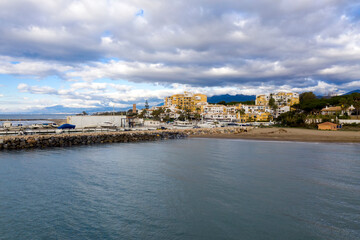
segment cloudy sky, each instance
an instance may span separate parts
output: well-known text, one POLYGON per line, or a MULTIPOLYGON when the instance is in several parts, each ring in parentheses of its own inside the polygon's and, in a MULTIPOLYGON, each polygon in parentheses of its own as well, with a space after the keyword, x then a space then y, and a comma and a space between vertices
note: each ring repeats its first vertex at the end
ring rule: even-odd
POLYGON ((186 90, 214 95, 223 94, 256 94, 277 91, 313 91, 318 94, 341 93, 360 88, 360 2, 356 0, 205 0, 156 0, 152 1, 138 0, 0 0, 0 112, 24 112, 60 104, 69 107, 82 107, 87 108, 103 106, 127 107, 134 103, 143 104, 146 98, 153 104, 162 102, 163 97, 186 90))

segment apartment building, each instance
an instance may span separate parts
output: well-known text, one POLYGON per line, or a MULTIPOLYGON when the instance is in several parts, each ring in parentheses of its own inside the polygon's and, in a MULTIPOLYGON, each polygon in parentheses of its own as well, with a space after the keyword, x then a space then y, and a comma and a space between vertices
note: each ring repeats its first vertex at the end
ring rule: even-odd
POLYGON ((241 114, 239 111, 236 115, 236 119, 237 118, 239 122, 243 123, 248 122, 254 122, 252 121, 259 122, 266 122, 272 120, 272 116, 270 112, 256 112, 241 114))
POLYGON ((227 106, 215 104, 199 104, 200 107, 201 105, 201 114, 204 119, 219 120, 229 120, 231 121, 236 119, 236 115, 237 107, 235 106, 227 106))
POLYGON ((164 106, 167 107, 175 106, 176 107, 183 110, 188 110, 193 112, 197 110, 197 104, 200 103, 206 103, 207 101, 207 96, 203 94, 195 94, 188 92, 184 92, 184 94, 176 94, 165 98, 165 102, 164 106))
POLYGON ((269 105, 270 99, 273 98, 278 106, 291 106, 300 102, 298 93, 293 93, 287 92, 289 93, 284 92, 280 92, 278 93, 272 94, 268 94, 256 95, 256 98, 255 105, 260 105, 265 106, 269 105))

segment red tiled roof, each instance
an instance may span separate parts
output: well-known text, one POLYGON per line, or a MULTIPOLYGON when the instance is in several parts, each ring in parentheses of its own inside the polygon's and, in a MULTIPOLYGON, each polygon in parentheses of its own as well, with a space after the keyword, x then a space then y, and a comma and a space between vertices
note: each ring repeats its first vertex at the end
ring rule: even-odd
POLYGON ((321 125, 333 125, 337 126, 337 124, 329 122, 326 122, 318 124, 318 126, 321 125))

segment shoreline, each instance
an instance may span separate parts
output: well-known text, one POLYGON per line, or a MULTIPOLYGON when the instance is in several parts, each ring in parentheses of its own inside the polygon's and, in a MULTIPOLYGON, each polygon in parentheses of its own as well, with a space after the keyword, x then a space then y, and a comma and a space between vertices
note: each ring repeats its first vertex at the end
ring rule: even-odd
POLYGON ((174 139, 185 138, 194 135, 199 136, 209 134, 236 134, 245 131, 245 129, 237 127, 229 127, 227 128, 203 129, 187 129, 165 130, 143 131, 116 132, 96 133, 52 134, 50 135, 28 135, 6 136, 0 137, 0 150, 10 150, 29 149, 38 148, 61 147, 68 147, 78 145, 90 145, 94 144, 117 143, 137 142, 144 141, 154 141, 168 139, 174 139))
POLYGON ((117 132, 95 133, 54 134, 48 135, 28 135, 8 136, 0 137, 0 150, 43 148, 54 147, 68 147, 78 145, 86 145, 112 143, 120 143, 146 141, 152 141, 168 139, 191 138, 207 138, 230 139, 256 140, 267 141, 283 141, 306 142, 341 143, 360 143, 360 132, 348 131, 325 131, 291 128, 252 128, 230 127, 224 128, 212 128, 164 130, 144 131, 117 132))
POLYGON ((270 128, 258 128, 252 129, 247 132, 243 132, 234 134, 206 134, 198 136, 188 136, 194 138, 208 138, 231 139, 255 140, 270 141, 281 141, 304 142, 312 142, 335 143, 360 143, 360 132, 350 131, 322 131, 309 129, 289 128, 281 128, 274 127, 270 128))

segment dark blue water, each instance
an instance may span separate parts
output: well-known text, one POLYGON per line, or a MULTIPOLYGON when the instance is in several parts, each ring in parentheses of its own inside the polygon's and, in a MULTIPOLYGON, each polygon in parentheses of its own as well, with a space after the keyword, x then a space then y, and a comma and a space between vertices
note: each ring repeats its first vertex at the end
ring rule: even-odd
POLYGON ((59 149, 38 150, 0 153, 0 239, 256 239, 360 239, 360 145, 342 144, 326 144, 205 139, 188 139, 153 142, 88 146, 59 149))

